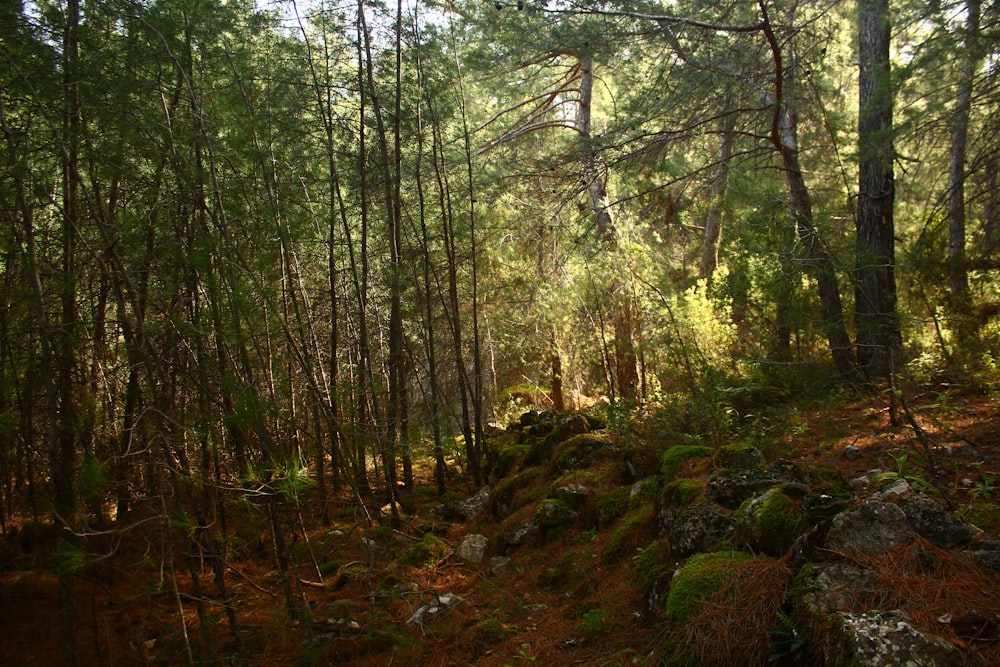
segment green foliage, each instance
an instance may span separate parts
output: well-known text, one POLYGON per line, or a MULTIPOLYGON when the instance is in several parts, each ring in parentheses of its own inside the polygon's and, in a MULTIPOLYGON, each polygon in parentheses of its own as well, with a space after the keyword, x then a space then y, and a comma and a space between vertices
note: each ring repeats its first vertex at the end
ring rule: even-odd
POLYGON ((579 623, 579 628, 586 641, 593 641, 613 632, 614 630, 614 624, 611 615, 605 610, 599 607, 595 607, 587 610, 581 615, 581 619, 579 623))
POLYGON ((576 589, 582 582, 586 572, 579 562, 579 558, 574 551, 566 551, 558 564, 543 571, 539 578, 539 585, 546 589, 569 593, 576 589))
POLYGON ((649 585, 674 564, 669 559, 671 549, 669 537, 664 537, 653 541, 641 548, 637 548, 637 553, 632 557, 633 567, 632 581, 636 586, 644 587, 649 585))
POLYGON ((714 455, 714 449, 710 447, 691 445, 674 445, 663 452, 661 463, 661 474, 665 483, 673 481, 684 465, 693 459, 705 459, 714 455))

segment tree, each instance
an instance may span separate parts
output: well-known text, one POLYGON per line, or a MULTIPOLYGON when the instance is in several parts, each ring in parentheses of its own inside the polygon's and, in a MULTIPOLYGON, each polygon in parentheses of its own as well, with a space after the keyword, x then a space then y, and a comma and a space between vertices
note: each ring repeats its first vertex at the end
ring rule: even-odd
POLYGON ((856 229, 857 233, 855 312, 856 337, 859 366, 870 379, 887 378, 894 370, 894 364, 898 362, 901 337, 896 311, 896 300, 893 211, 895 191, 893 168, 892 86, 890 76, 890 21, 888 0, 860 0, 858 6, 859 70, 859 182, 856 229))

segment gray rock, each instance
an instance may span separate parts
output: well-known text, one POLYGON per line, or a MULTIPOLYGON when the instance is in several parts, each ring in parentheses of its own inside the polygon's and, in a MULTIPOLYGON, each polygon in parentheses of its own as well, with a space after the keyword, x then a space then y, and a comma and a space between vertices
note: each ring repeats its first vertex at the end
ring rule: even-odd
POLYGON ((557 488, 554 493, 555 498, 565 503, 574 509, 578 509, 585 504, 590 494, 589 490, 581 484, 575 483, 557 488))
POLYGON ((780 485, 786 492, 804 495, 808 490, 808 486, 784 471, 769 469, 739 469, 715 475, 708 483, 705 493, 707 499, 728 509, 735 510, 745 501, 772 487, 780 485))
POLYGON ((876 495, 875 498, 880 501, 895 504, 901 504, 907 501, 913 496, 913 492, 908 481, 905 479, 901 478, 896 480, 876 495))
POLYGON ((568 524, 574 522, 578 513, 565 503, 561 501, 553 499, 546 499, 539 507, 534 516, 537 517, 538 525, 543 528, 550 528, 568 524))
POLYGON ((489 540, 484 536, 480 534, 467 534, 456 549, 456 554, 463 560, 470 563, 477 564, 482 563, 488 550, 489 540))
POLYGON ((969 542, 978 532, 976 528, 958 520, 948 513, 942 505, 926 497, 915 497, 907 502, 903 509, 907 518, 918 534, 938 546, 944 548, 953 548, 969 542))
POLYGON ((844 448, 844 455, 847 459, 852 461, 860 459, 861 455, 861 451, 858 447, 853 445, 850 445, 844 448))
POLYGON ((509 572, 513 571, 514 568, 511 559, 503 556, 495 556, 490 559, 490 573, 495 576, 500 576, 509 572))
POLYGON ((454 607, 463 602, 462 598, 456 595, 448 593, 449 594, 433 594, 430 600, 418 608, 407 621, 407 624, 413 624, 423 626, 431 623, 445 617, 454 607))
POLYGON ((682 515, 674 524, 670 532, 671 555, 680 557, 690 555, 694 553, 711 551, 715 546, 729 537, 734 529, 730 517, 718 506, 706 501, 693 507, 682 515))
POLYGON ((630 498, 643 497, 653 497, 657 493, 659 485, 659 481, 657 476, 651 475, 637 481, 630 487, 630 498))
POLYGON ((504 540, 506 544, 513 546, 519 546, 525 544, 534 537, 538 533, 540 528, 536 513, 526 522, 520 525, 508 527, 504 532, 504 540))
POLYGON ((964 552, 971 559, 980 566, 995 572, 1000 572, 1000 540, 987 540, 975 544, 964 552))
POLYGON ((833 517, 826 541, 825 547, 832 551, 852 555, 877 557, 882 555, 892 548, 911 542, 916 536, 909 525, 902 509, 895 505, 874 500, 869 500, 862 503, 857 509, 842 512, 833 517))
POLYGON ((952 644, 939 637, 917 630, 901 611, 874 611, 857 614, 837 613, 841 628, 831 630, 834 635, 829 642, 825 642, 828 663, 875 667, 955 667, 965 664, 963 656, 952 644))
POLYGON ((484 512, 488 505, 491 488, 487 485, 478 490, 473 496, 463 500, 450 501, 434 508, 430 511, 448 520, 466 521, 484 512))
POLYGON ((847 611, 858 600, 875 593, 878 585, 878 578, 873 572, 865 568, 843 563, 816 564, 812 570, 812 583, 802 598, 802 602, 811 614, 826 615, 834 612, 847 611))

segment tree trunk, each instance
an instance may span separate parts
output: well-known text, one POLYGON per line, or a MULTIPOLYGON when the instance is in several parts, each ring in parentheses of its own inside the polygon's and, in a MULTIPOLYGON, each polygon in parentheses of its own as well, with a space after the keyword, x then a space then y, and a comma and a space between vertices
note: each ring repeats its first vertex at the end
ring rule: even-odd
POLYGON ((968 271, 966 259, 965 163, 966 159, 968 130, 974 77, 980 60, 977 51, 978 36, 981 10, 981 0, 966 0, 967 13, 964 40, 964 62, 958 83, 952 130, 949 173, 948 198, 948 217, 949 239, 948 248, 949 270, 949 284, 952 295, 961 310, 968 297, 968 271))
POLYGON ((893 207, 894 201, 892 119, 892 96, 889 59, 890 25, 888 0, 860 0, 858 6, 859 58, 859 181, 857 233, 855 319, 859 367, 871 379, 889 377, 901 343, 899 324, 896 315, 896 290, 894 274, 894 234, 893 207))
POLYGON ((732 116, 728 116, 725 129, 720 133, 715 173, 709 193, 710 202, 705 222, 701 257, 699 267, 699 280, 710 280, 718 264, 718 250, 721 233, 723 207, 728 187, 730 167, 734 138, 732 116))

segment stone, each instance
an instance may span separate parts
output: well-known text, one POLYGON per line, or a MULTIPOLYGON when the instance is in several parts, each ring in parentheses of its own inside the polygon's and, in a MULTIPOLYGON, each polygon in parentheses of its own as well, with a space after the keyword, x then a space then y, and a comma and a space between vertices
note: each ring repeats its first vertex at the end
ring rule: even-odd
POLYGON ((772 487, 762 494, 744 502, 737 511, 736 526, 737 534, 741 541, 752 549, 778 558, 786 553, 799 536, 809 528, 803 505, 795 502, 779 487, 772 487))
POLYGON ((578 509, 585 505, 590 495, 590 491, 582 485, 577 483, 567 485, 557 488, 553 494, 556 499, 565 503, 573 509, 578 509))
POLYGON ((874 594, 878 586, 878 577, 868 569, 845 563, 814 564, 809 572, 811 583, 802 597, 801 601, 811 614, 823 615, 849 610, 858 600, 874 594))
POLYGON ((538 520, 538 525, 543 528, 550 528, 568 524, 573 522, 577 517, 577 512, 564 502, 556 499, 546 499, 539 507, 535 514, 538 520))
POLYGON ((880 501, 899 505, 905 502, 914 495, 908 480, 901 478, 896 480, 876 495, 875 498, 880 501))
POLYGON ((449 501, 430 510, 445 519, 450 520, 466 521, 484 512, 488 506, 491 488, 488 484, 479 490, 472 496, 463 500, 449 501))
POLYGON ((981 567, 996 572, 1000 572, 1000 540, 987 540, 975 544, 964 552, 970 559, 981 567))
POLYGON ((867 667, 957 667, 965 664, 962 654, 954 645, 939 637, 916 629, 901 611, 873 611, 862 613, 838 613, 839 627, 832 630, 833 636, 829 642, 825 642, 828 664, 863 665, 867 667))
POLYGON ((844 456, 849 460, 854 461, 860 459, 861 455, 861 451, 858 447, 853 445, 850 445, 844 448, 844 456))
POLYGON ((432 594, 431 599, 416 610, 407 621, 407 624, 414 624, 422 627, 445 617, 454 607, 463 602, 462 597, 449 593, 447 594, 432 594))
POLYGON ((942 505, 926 497, 915 497, 907 502, 903 508, 905 515, 917 533, 937 546, 944 548, 954 548, 967 543, 977 534, 977 529, 969 524, 959 521, 946 511, 942 505))
POLYGON ((739 469, 718 474, 708 481, 705 494, 708 499, 728 509, 735 510, 745 501, 772 487, 780 485, 789 494, 804 495, 808 490, 808 486, 785 472, 765 469, 739 469))
POLYGON ((462 541, 455 550, 456 555, 463 560, 469 563, 478 564, 482 563, 488 550, 489 542, 488 538, 480 534, 469 534, 464 537, 462 541))
POLYGON ((489 564, 490 572, 493 576, 501 576, 514 570, 513 564, 510 558, 502 556, 495 556, 490 559, 489 564))
POLYGON ((718 506, 708 502, 704 502, 696 505, 686 512, 675 522, 670 531, 671 555, 679 557, 701 552, 709 552, 733 533, 733 525, 727 513, 718 506))
POLYGON ((717 451, 715 457, 715 462, 718 467, 734 469, 745 468, 763 468, 766 464, 766 460, 762 451, 755 447, 745 444, 725 445, 717 451))
POLYGON ((831 551, 850 555, 878 557, 895 547, 907 544, 917 537, 910 526, 902 509, 895 505, 874 500, 867 500, 856 509, 842 512, 833 517, 826 541, 825 547, 831 551))
POLYGON ((526 543, 538 534, 540 528, 539 523, 537 518, 537 514, 533 514, 529 520, 519 525, 513 526, 509 526, 504 532, 504 540, 507 545, 514 546, 519 546, 526 543))

